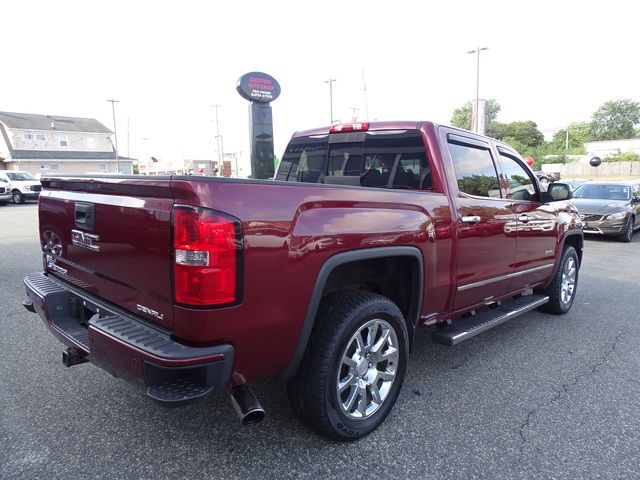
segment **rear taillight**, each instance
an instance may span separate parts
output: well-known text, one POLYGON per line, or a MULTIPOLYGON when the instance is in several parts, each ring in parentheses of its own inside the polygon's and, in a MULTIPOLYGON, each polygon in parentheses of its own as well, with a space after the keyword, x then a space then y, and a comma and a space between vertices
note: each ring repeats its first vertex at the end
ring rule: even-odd
POLYGON ((354 132, 355 131, 368 131, 369 127, 369 123, 365 122, 361 122, 357 123, 353 123, 343 124, 334 125, 330 127, 330 133, 354 132))
POLYGON ((175 206, 173 210, 174 285, 175 299, 177 303, 199 306, 232 304, 239 301, 239 281, 242 246, 241 229, 239 220, 222 213, 203 208, 187 206, 175 206))

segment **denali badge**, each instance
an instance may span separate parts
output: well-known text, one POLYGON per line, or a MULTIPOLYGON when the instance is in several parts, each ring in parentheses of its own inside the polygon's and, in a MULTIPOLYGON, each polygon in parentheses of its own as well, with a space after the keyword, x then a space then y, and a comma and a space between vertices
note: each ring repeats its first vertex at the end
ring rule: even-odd
POLYGON ((56 265, 56 259, 50 255, 46 255, 46 264, 49 269, 61 275, 66 276, 68 273, 68 271, 60 266, 56 265))
POLYGON ((160 320, 163 320, 164 315, 154 310, 142 305, 138 304, 136 306, 138 310, 154 317, 160 320))
POLYGON ((99 235, 91 234, 87 233, 77 230, 72 230, 71 233, 72 244, 84 248, 94 251, 98 252, 100 249, 100 247, 94 243, 100 240, 99 235))

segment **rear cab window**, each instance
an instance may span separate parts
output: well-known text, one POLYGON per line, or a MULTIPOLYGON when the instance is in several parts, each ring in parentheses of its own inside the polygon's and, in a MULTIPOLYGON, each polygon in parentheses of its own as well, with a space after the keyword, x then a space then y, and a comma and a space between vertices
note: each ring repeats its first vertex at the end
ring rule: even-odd
POLYGON ((276 180, 300 182, 333 184, 394 189, 419 190, 433 190, 431 171, 422 136, 419 130, 382 130, 378 131, 335 133, 291 139, 275 176, 276 180))

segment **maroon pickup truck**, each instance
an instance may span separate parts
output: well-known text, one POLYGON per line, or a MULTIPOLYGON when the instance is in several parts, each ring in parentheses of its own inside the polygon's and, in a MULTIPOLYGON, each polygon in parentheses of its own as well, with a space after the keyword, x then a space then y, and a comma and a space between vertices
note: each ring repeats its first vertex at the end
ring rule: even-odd
POLYGON ((47 176, 38 206, 44 272, 27 275, 25 308, 39 313, 49 330, 64 344, 63 363, 70 366, 89 361, 116 376, 143 387, 150 398, 167 406, 183 406, 229 388, 234 406, 246 425, 260 421, 265 412, 247 385, 259 379, 284 379, 293 409, 303 421, 324 434, 347 441, 368 434, 382 422, 396 402, 406 371, 416 328, 434 324, 432 340, 447 345, 456 344, 536 307, 558 315, 567 312, 574 301, 583 247, 582 225, 574 208, 563 201, 572 198, 568 186, 556 182, 545 192, 520 156, 507 145, 476 134, 427 122, 385 122, 348 124, 296 133, 285 151, 274 180, 243 180, 186 176, 132 177, 47 176))

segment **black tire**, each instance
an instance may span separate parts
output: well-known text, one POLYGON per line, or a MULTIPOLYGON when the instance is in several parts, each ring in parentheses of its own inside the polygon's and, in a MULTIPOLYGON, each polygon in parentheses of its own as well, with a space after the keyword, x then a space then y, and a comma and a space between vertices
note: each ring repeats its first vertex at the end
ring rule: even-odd
POLYGON ((25 199, 23 194, 19 191, 18 192, 17 190, 12 192, 12 200, 14 204, 21 204, 25 203, 25 199))
POLYGON ((635 220, 633 216, 630 216, 627 221, 624 232, 617 239, 622 242, 627 243, 631 242, 634 232, 635 224, 635 220))
MULTIPOLYGON (((347 441, 358 439, 375 430, 385 419, 395 404, 405 376, 408 357, 408 337, 406 324, 402 314, 396 305, 386 297, 364 291, 350 290, 331 294, 322 301, 308 347, 296 375, 287 385, 287 392, 293 409, 303 422, 318 432, 338 440, 347 441), (343 374, 354 379, 358 382, 367 380, 372 371, 375 376, 376 392, 380 393, 384 387, 384 380, 378 378, 379 360, 364 365, 369 361, 355 352, 353 356, 360 359, 358 366, 348 367, 343 359, 350 355, 349 350, 354 343, 357 333, 373 322, 382 322, 387 330, 374 328, 377 333, 386 332, 391 339, 391 329, 397 341, 397 355, 394 361, 382 362, 384 374, 395 367, 395 375, 381 402, 377 405, 368 389, 363 397, 351 382, 342 394, 338 392, 338 382, 343 374), (345 401, 341 398, 346 393, 350 399, 353 393, 354 399, 364 399, 365 406, 371 400, 372 413, 360 418, 349 418, 359 412, 343 412, 345 401), (360 367, 370 368, 367 373, 360 372, 360 367)), ((390 347, 385 352, 394 352, 390 347)), ((375 345, 376 340, 367 342, 375 345)), ((379 355, 383 354, 382 346, 379 355)), ((352 405, 360 404, 359 400, 352 405)))
POLYGON ((549 302, 539 308, 542 311, 558 315, 567 313, 570 309, 575 299, 578 283, 579 266, 579 261, 577 253, 574 247, 570 246, 565 246, 559 264, 558 268, 550 284, 545 289, 541 289, 538 293, 542 293, 549 296, 549 302), (563 295, 563 274, 567 273, 566 270, 572 261, 575 270, 575 274, 572 293, 569 300, 565 302, 563 295))

